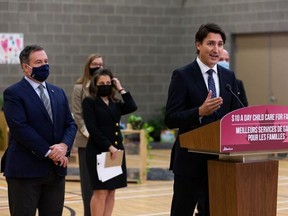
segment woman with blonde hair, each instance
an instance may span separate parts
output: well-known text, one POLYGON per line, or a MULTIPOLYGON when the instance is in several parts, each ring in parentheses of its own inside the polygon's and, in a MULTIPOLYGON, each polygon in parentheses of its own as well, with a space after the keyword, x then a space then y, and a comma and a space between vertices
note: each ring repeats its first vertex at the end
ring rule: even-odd
POLYGON ((90 81, 93 76, 98 69, 103 67, 103 60, 101 54, 91 54, 87 59, 84 68, 82 76, 77 80, 73 90, 72 97, 72 110, 74 118, 78 127, 78 129, 74 143, 74 147, 78 148, 79 165, 81 190, 84 207, 84 216, 90 216, 90 202, 92 195, 93 191, 90 184, 89 179, 86 163, 86 145, 88 141, 89 134, 87 130, 83 119, 82 112, 82 102, 85 97, 89 96, 89 91, 90 81))

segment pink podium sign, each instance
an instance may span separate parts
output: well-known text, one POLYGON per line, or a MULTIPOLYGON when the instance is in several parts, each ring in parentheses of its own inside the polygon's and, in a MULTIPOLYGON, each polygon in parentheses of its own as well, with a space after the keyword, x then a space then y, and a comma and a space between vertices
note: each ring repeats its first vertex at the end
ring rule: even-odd
POLYGON ((259 106, 254 106, 242 108, 229 113, 221 119, 220 124, 221 131, 220 132, 221 149, 219 150, 223 153, 266 151, 288 150, 288 106, 266 105, 261 105, 259 106))

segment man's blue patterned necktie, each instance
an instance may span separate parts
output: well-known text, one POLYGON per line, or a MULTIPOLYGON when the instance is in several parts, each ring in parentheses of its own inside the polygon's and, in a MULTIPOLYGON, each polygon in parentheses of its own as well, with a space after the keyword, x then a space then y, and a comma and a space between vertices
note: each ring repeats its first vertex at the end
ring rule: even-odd
POLYGON ((45 95, 44 91, 44 87, 41 83, 39 86, 40 92, 40 97, 49 115, 52 122, 53 122, 53 118, 51 106, 50 101, 50 99, 45 95))
POLYGON ((212 69, 210 69, 207 71, 208 75, 208 89, 212 91, 212 98, 216 97, 216 91, 215 82, 213 76, 213 74, 214 70, 212 69))

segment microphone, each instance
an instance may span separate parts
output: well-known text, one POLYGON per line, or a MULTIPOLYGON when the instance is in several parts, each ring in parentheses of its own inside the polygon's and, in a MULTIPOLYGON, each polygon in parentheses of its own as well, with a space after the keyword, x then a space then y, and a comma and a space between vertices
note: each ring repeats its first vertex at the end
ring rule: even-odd
POLYGON ((232 88, 230 84, 226 84, 226 90, 230 91, 235 98, 236 98, 242 107, 243 109, 245 107, 239 98, 232 90, 232 88))

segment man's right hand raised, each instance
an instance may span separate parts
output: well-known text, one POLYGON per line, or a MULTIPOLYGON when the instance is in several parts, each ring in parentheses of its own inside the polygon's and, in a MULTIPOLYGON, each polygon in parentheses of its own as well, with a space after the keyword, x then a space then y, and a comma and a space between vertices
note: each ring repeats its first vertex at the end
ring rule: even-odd
POLYGON ((223 99, 220 97, 216 97, 212 98, 212 93, 211 89, 208 93, 207 97, 204 102, 199 108, 199 115, 200 117, 204 116, 208 116, 219 109, 223 103, 223 99))

